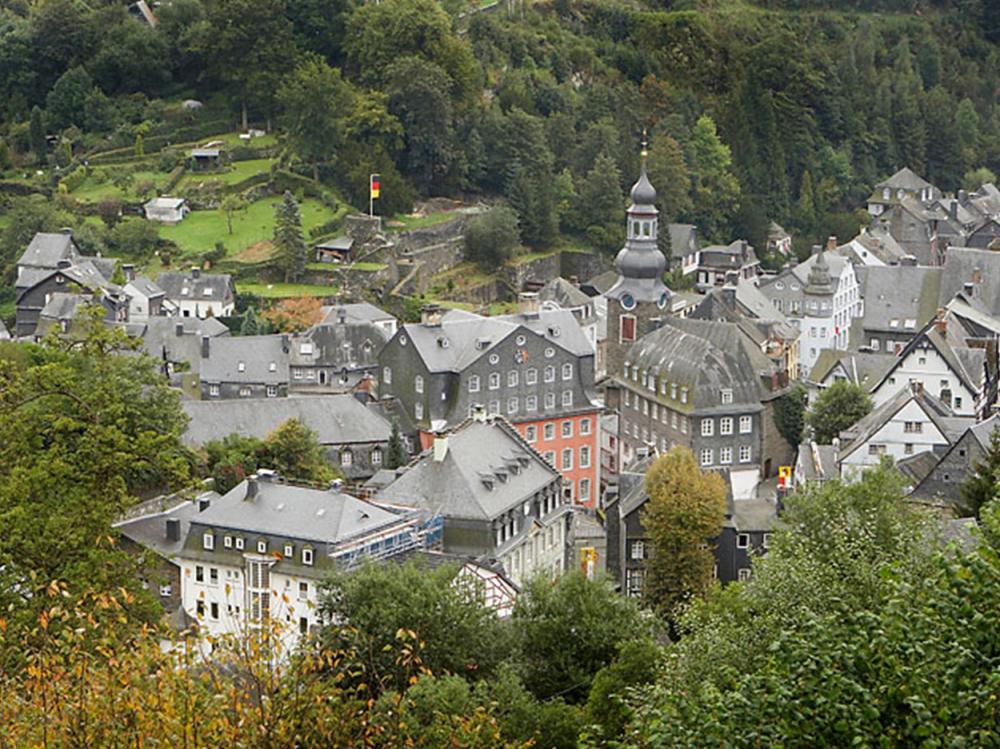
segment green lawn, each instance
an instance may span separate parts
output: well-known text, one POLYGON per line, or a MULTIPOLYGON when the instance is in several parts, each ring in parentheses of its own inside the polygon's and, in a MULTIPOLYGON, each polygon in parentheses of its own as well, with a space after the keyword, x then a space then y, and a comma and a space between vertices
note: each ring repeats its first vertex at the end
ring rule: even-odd
MULTIPOLYGON (((233 218, 233 233, 229 234, 225 214, 220 210, 193 211, 183 222, 173 226, 161 226, 160 237, 176 243, 185 254, 199 254, 214 247, 216 242, 223 242, 229 256, 257 242, 272 240, 275 222, 274 206, 282 200, 278 197, 272 197, 252 203, 245 211, 237 212, 233 218)), ((309 230, 334 218, 335 214, 318 200, 308 198, 300 204, 304 232, 308 234, 309 230)))
POLYGON ((227 185, 233 185, 259 174, 268 174, 274 159, 254 159, 252 160, 234 162, 223 171, 189 172, 185 174, 178 187, 179 191, 186 188, 195 187, 202 183, 218 182, 227 185))
POLYGON ((86 203, 94 203, 104 199, 113 198, 133 201, 141 199, 135 192, 135 186, 142 182, 151 181, 155 184, 158 192, 161 185, 165 184, 168 175, 166 173, 148 170, 134 172, 132 181, 127 189, 123 190, 116 186, 109 180, 103 183, 97 183, 91 175, 79 188, 70 194, 77 200, 86 203))
POLYGON ((302 284, 286 284, 282 283, 266 284, 259 284, 237 282, 237 291, 242 294, 250 294, 265 298, 274 299, 296 297, 327 297, 336 293, 337 287, 333 285, 329 286, 302 284))

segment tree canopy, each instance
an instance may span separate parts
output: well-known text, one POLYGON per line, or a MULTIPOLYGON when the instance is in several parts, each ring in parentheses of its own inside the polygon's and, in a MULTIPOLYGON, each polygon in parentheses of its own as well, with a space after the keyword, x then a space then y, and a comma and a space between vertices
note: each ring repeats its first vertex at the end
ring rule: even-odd
POLYGON ((829 444, 844 430, 852 426, 871 411, 873 403, 867 392, 860 386, 845 380, 838 380, 821 392, 807 415, 807 422, 813 430, 816 441, 822 444, 829 444))

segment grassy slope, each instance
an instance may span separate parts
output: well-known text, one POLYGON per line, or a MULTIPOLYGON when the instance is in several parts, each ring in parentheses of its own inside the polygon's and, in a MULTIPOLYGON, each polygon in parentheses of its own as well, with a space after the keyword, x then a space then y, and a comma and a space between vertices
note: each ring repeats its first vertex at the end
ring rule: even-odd
MULTIPOLYGON (((233 254, 255 243, 272 240, 275 222, 274 206, 280 202, 280 197, 272 197, 252 204, 244 211, 238 212, 233 219, 233 233, 229 235, 225 214, 219 210, 194 211, 178 225, 161 227, 160 236, 175 242, 185 254, 200 254, 214 247, 216 242, 223 242, 228 254, 233 254)), ((316 199, 306 199, 300 204, 303 228, 307 235, 309 230, 334 218, 335 214, 316 199)))

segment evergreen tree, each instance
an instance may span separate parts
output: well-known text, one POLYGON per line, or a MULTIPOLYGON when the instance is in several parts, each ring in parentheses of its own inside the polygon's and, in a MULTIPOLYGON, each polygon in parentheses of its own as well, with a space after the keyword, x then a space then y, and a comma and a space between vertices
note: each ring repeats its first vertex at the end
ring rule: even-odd
POLYGON ((308 249, 303 236, 299 206, 290 191, 285 191, 282 203, 275 208, 277 214, 274 240, 276 265, 283 272, 285 283, 296 281, 304 271, 308 255, 308 249))
POLYGON ((812 177, 811 172, 807 170, 803 174, 799 192, 799 196, 796 208, 796 221, 799 227, 802 231, 807 233, 811 232, 815 229, 817 216, 816 211, 812 177))
POLYGON ((647 162, 647 173, 650 181, 657 192, 657 208, 659 209, 660 237, 669 234, 665 230, 665 225, 688 216, 692 208, 691 193, 691 179, 681 147, 675 139, 667 132, 654 134, 650 143, 647 162))
POLYGON ((245 336, 258 335, 260 332, 259 320, 255 308, 251 306, 246 309, 240 329, 240 335, 245 336))
POLYGON ((972 168, 979 154, 979 144, 981 124, 980 118, 972 101, 967 97, 960 101, 954 113, 954 139, 962 157, 963 171, 972 168))
POLYGON ((974 464, 972 472, 959 486, 959 493, 960 501, 956 509, 960 516, 979 518, 983 507, 997 496, 1000 479, 1000 429, 994 429, 991 435, 990 444, 982 458, 974 464))
POLYGON ((608 251, 617 249, 620 244, 623 222, 623 201, 620 186, 620 176, 616 164, 605 152, 597 157, 592 168, 580 186, 577 213, 586 220, 585 230, 591 241, 601 249, 608 251))
POLYGON ((693 160, 692 170, 693 182, 693 204, 692 219, 707 238, 720 238, 728 234, 727 227, 738 209, 740 197, 740 185, 732 171, 731 149, 719 139, 715 123, 708 115, 701 115, 692 132, 690 143, 693 160))
POLYGON ((404 442, 401 435, 398 420, 393 419, 392 424, 392 428, 388 445, 388 453, 385 466, 391 470, 406 465, 408 461, 408 456, 404 442))
POLYGON ((31 150, 39 160, 43 159, 47 151, 46 131, 43 120, 43 114, 41 109, 37 105, 32 108, 31 113, 29 129, 29 138, 31 150))

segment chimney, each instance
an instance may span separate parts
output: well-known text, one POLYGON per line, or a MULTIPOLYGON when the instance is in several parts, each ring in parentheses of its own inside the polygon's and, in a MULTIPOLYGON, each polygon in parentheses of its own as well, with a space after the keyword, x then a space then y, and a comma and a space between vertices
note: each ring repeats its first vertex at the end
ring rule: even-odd
POLYGON ((259 468, 256 474, 258 481, 273 483, 279 478, 276 470, 265 468, 259 468))
POLYGON ((179 337, 183 336, 184 332, 184 326, 183 322, 175 322, 175 336, 179 337))
POLYGON ((340 324, 346 324, 346 315, 347 317, 346 309, 342 307, 338 307, 336 311, 337 321, 340 324))
POLYGON ((193 266, 191 269, 191 275, 194 280, 200 278, 201 269, 197 266, 193 266))
POLYGON ((135 277, 135 266, 132 264, 122 264, 122 269, 126 282, 130 282, 134 281, 135 277))
POLYGON ((206 335, 202 335, 201 340, 201 354, 202 358, 208 358, 210 353, 210 337, 206 335))
POLYGON ((252 474, 247 479, 247 486, 244 501, 252 501, 257 497, 259 490, 258 479, 257 474, 252 474))
POLYGON ((732 285, 728 284, 720 289, 720 293, 721 299, 727 308, 735 309, 736 301, 736 288, 734 284, 732 285))
POLYGON ((436 434, 433 441, 433 458, 434 462, 440 462, 444 461, 448 453, 448 433, 436 434))
POLYGON ((330 482, 329 489, 332 493, 338 494, 342 491, 344 484, 342 479, 336 478, 338 479, 334 479, 330 482))
POLYGON ((943 308, 939 308, 937 312, 935 323, 935 329, 942 334, 946 334, 947 330, 947 323, 945 317, 947 311, 943 308))
POLYGON ((970 297, 973 296, 975 288, 975 284, 971 282, 965 282, 963 285, 963 291, 965 295, 970 297))
POLYGON ((166 537, 168 541, 177 542, 180 540, 180 520, 176 518, 168 518, 166 521, 166 537))
POLYGON ((982 282, 982 271, 980 267, 975 267, 972 273, 971 281, 975 284, 978 284, 982 282))
POLYGON ((837 246, 837 239, 836 235, 830 235, 827 240, 826 247, 827 250, 836 250, 837 246))
POLYGON ((518 296, 519 313, 526 318, 537 318, 539 313, 539 300, 537 292, 521 292, 518 296))
POLYGON ((899 261, 899 265, 905 267, 915 267, 918 265, 916 256, 910 254, 906 254, 901 256, 899 261))
POLYGON ((211 503, 210 499, 202 497, 198 499, 198 511, 203 512, 209 508, 211 503))
POLYGON ((727 271, 725 275, 725 281, 726 285, 736 286, 739 281, 740 275, 739 271, 727 271))
POLYGON ((571 275, 568 280, 573 286, 578 288, 580 284, 579 276, 575 275, 571 275))
POLYGON ((283 353, 289 353, 289 338, 288 334, 281 334, 281 346, 283 353))
POLYGON ((440 327, 442 323, 443 309, 438 305, 432 304, 423 306, 421 313, 421 324, 427 327, 440 327))
POLYGON ((960 189, 957 194, 957 198, 959 203, 963 205, 966 204, 968 197, 967 193, 964 189, 960 189))
POLYGON ((949 201, 948 208, 948 214, 953 220, 957 220, 958 206, 958 201, 954 199, 949 201))
POLYGON ((69 227, 64 227, 60 228, 59 233, 60 233, 67 236, 72 236, 73 232, 73 229, 69 227))
POLYGON ((486 408, 481 404, 477 404, 473 406, 472 417, 473 421, 481 423, 486 423, 487 417, 486 408))

